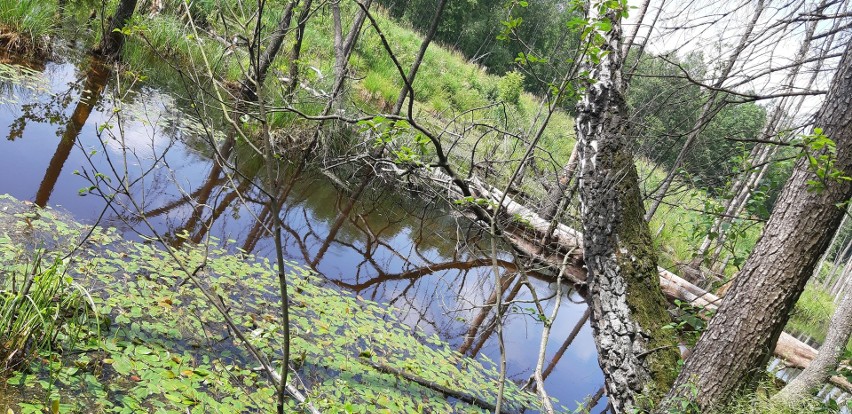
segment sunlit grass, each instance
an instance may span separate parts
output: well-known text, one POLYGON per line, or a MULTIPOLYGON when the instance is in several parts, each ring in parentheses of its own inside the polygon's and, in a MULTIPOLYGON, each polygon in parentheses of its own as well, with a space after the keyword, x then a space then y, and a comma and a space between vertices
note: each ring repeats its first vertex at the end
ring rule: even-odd
MULTIPOLYGON (((708 204, 724 202, 721 200, 715 200, 705 191, 687 184, 679 185, 675 183, 665 198, 649 224, 650 230, 660 250, 660 265, 674 270, 691 262, 698 247, 702 242, 713 219, 705 211, 708 204)), ((731 258, 724 270, 725 278, 730 277, 737 271, 755 244, 762 230, 762 222, 743 222, 731 232, 721 256, 720 261, 730 254, 731 258)), ((637 166, 645 193, 651 192, 665 176, 666 171, 646 160, 637 160, 637 166)), ((646 200, 646 207, 650 205, 651 200, 646 200)))
POLYGON ((786 328, 791 333, 806 335, 821 343, 825 338, 831 317, 835 310, 836 306, 831 296, 820 287, 809 283, 796 304, 786 328))
POLYGON ((21 52, 40 54, 50 49, 50 37, 56 28, 57 5, 55 1, 32 0, 0 0, 0 43, 7 48, 21 52))
MULTIPOLYGON (((82 325, 86 324, 94 308, 93 303, 87 292, 73 282, 72 278, 65 273, 65 263, 59 259, 49 261, 43 257, 41 252, 35 251, 29 260, 15 263, 10 266, 4 266, 0 280, 0 363, 0 373, 6 369, 18 369, 36 355, 38 351, 51 349, 60 337, 73 340, 82 325)), ((7 236, 0 243, 6 250, 11 246, 7 236)))
POLYGON ((771 393, 778 391, 774 386, 769 389, 762 387, 755 392, 743 395, 734 399, 731 403, 722 409, 715 411, 714 414, 802 414, 825 413, 835 413, 824 404, 812 398, 806 398, 797 402, 793 405, 788 405, 777 403, 770 400, 771 393))

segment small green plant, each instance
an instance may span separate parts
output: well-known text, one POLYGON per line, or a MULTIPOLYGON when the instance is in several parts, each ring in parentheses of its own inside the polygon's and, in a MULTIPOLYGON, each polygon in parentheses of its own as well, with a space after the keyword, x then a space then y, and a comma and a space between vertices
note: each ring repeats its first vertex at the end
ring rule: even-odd
POLYGON ((6 369, 14 369, 19 367, 38 351, 51 349, 60 337, 74 338, 80 326, 87 322, 91 311, 94 307, 86 292, 74 283, 72 278, 65 273, 65 262, 57 258, 45 265, 43 252, 36 251, 31 262, 4 266, 0 290, 0 357, 6 369))
POLYGON ((835 166, 837 155, 836 143, 824 134, 822 128, 814 128, 813 133, 802 137, 802 145, 803 151, 801 156, 807 158, 809 168, 817 175, 817 179, 808 181, 809 190, 818 192, 824 190, 828 182, 833 181, 850 181, 852 178, 839 169, 835 166))
POLYGON ((697 307, 687 302, 675 300, 675 304, 678 310, 677 321, 665 325, 662 329, 676 330, 680 336, 689 345, 694 345, 706 327, 707 322, 714 314, 713 310, 697 307))

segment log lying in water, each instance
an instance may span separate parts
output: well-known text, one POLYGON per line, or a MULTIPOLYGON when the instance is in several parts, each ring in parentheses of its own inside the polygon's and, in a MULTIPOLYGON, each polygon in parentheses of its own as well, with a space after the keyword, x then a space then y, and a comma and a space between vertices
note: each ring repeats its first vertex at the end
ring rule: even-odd
MULTIPOLYGON (((524 236, 547 234, 551 224, 539 216, 533 211, 514 201, 497 190, 476 181, 475 187, 481 196, 489 198, 496 203, 503 197, 503 208, 508 215, 522 218, 517 225, 527 227, 532 232, 513 232, 508 236, 515 247, 522 250, 539 261, 547 263, 557 269, 563 264, 561 255, 544 253, 536 241, 524 236), (521 238, 521 240, 511 240, 514 238, 521 238)), ((712 310, 717 309, 722 299, 708 292, 667 270, 659 268, 661 289, 666 296, 672 299, 678 299, 696 306, 712 310)), ((787 366, 805 369, 816 356, 819 351, 782 331, 773 354, 784 361, 787 366)), ((582 233, 560 223, 555 229, 553 240, 558 242, 562 251, 569 251, 573 255, 582 255, 582 233)), ((575 264, 563 274, 575 283, 585 283, 585 269, 577 265, 573 258, 567 262, 575 264)), ((852 383, 840 376, 832 376, 829 381, 834 385, 848 392, 852 392, 852 383)))
MULTIPOLYGON (((502 200, 502 219, 511 219, 512 225, 508 232, 504 233, 505 237, 516 249, 535 261, 558 271, 567 262, 567 266, 563 271, 563 276, 571 282, 578 285, 585 285, 586 271, 582 264, 582 233, 561 223, 554 228, 550 240, 556 244, 556 249, 541 245, 541 239, 551 231, 551 223, 532 210, 515 201, 509 196, 475 177, 466 180, 477 197, 487 199, 495 205, 502 200), (566 262, 564 254, 571 255, 566 262)), ((667 270, 659 267, 661 289, 667 297, 687 302, 695 306, 713 310, 717 309, 722 299, 708 292, 667 270)), ((817 350, 783 331, 774 350, 774 355, 785 362, 787 367, 806 368, 817 355, 817 350)), ((442 187, 451 199, 460 199, 463 195, 453 186, 451 178, 437 169, 431 171, 429 179, 434 183, 443 183, 442 187)), ((834 385, 847 392, 852 392, 852 383, 840 376, 832 376, 829 381, 834 385)))

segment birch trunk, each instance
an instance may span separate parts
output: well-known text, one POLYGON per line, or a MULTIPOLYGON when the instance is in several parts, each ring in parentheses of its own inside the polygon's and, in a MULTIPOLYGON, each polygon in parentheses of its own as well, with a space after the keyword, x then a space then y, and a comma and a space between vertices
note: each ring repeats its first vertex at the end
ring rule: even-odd
MULTIPOLYGON (((824 384, 838 365, 841 357, 852 333, 852 296, 847 292, 843 297, 831 320, 826 338, 819 350, 817 356, 804 371, 785 386, 773 399, 789 404, 810 396, 813 391, 824 384)), ((844 275, 844 279, 848 275, 848 266, 844 275)))
POLYGON ((594 81, 587 84, 585 95, 577 105, 576 129, 580 175, 580 192, 585 255, 590 295, 591 322, 608 396, 616 414, 642 407, 638 399, 641 394, 653 399, 656 394, 667 391, 673 379, 673 368, 678 360, 676 341, 661 328, 670 319, 666 311, 667 304, 659 286, 655 252, 647 224, 643 219, 643 208, 637 174, 626 133, 628 123, 623 95, 620 16, 611 10, 604 16, 596 15, 600 7, 590 7, 591 20, 604 18, 612 22, 612 30, 600 34, 604 40, 601 49, 605 53, 596 64, 585 63, 594 81))

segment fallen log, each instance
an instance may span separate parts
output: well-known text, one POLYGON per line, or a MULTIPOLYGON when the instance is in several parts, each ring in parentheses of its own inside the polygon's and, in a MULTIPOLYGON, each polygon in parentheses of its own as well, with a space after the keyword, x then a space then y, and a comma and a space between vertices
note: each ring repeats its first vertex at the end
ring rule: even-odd
MULTIPOLYGON (((548 235, 551 230, 551 223, 532 210, 515 201, 508 195, 472 176, 466 181, 477 197, 487 200, 486 204, 501 205, 500 219, 511 220, 510 231, 504 232, 504 237, 517 250, 539 264, 548 266, 556 272, 562 269, 564 278, 576 285, 585 285, 586 271, 582 261, 582 232, 560 223, 552 231, 550 239, 559 245, 557 249, 547 248, 540 243, 542 236, 548 235), (565 254, 572 255, 567 261, 563 260, 565 254), (514 227, 523 231, 511 231, 514 227), (563 263, 569 264, 563 268, 563 263)), ((698 307, 716 310, 723 299, 704 290, 666 269, 658 268, 659 272, 661 289, 667 297, 684 301, 698 307)), ((817 350, 783 331, 774 350, 774 355, 785 362, 786 366, 805 369, 817 355, 817 350)), ((441 183, 441 187, 451 200, 458 200, 463 198, 450 177, 435 168, 427 178, 434 183, 441 183)), ((852 383, 840 376, 834 376, 828 381, 846 392, 852 392, 852 383)))
MULTIPOLYGON (((658 268, 661 288, 664 294, 671 299, 678 299, 696 306, 710 310, 716 310, 721 303, 722 299, 663 268, 658 268)), ((484 196, 496 203, 503 199, 502 207, 508 214, 522 217, 521 224, 528 226, 535 234, 547 231, 550 227, 550 223, 544 220, 533 211, 514 201, 508 196, 504 197, 500 191, 485 185, 477 180, 474 187, 484 196)), ((785 362, 786 366, 805 369, 817 355, 817 350, 783 331, 774 350, 774 355, 785 362)), ((558 240, 561 250, 567 250, 576 255, 582 255, 582 233, 561 223, 554 229, 554 240, 558 240)), ((535 240, 526 240, 526 243, 514 243, 516 248, 526 249, 540 260, 552 265, 557 269, 563 264, 562 258, 555 254, 545 254, 540 251, 540 247, 535 245, 535 240)), ((585 283, 585 267, 575 266, 564 274, 574 283, 585 283)), ((852 383, 840 376, 832 376, 829 382, 845 391, 852 392, 852 383)), ((524 237, 525 232, 513 232, 511 236, 524 237)))

